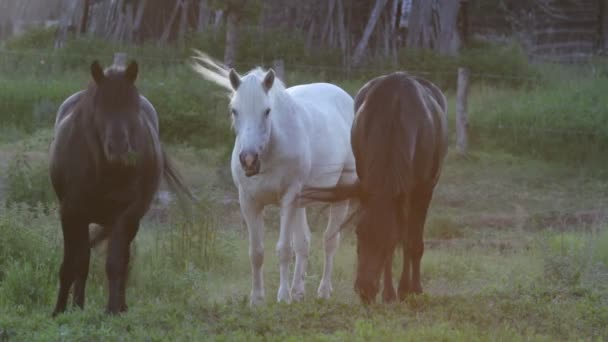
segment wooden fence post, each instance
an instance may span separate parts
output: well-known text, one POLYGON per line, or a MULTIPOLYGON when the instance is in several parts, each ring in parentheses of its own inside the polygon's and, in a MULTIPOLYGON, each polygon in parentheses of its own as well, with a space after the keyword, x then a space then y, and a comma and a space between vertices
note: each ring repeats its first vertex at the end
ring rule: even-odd
POLYGON ((459 154, 466 155, 468 147, 468 120, 467 107, 469 87, 469 72, 468 68, 458 68, 457 100, 456 107, 456 134, 457 150, 459 154))
POLYGON ((273 61, 273 71, 274 69, 276 75, 279 79, 285 83, 286 83, 285 78, 285 73, 284 62, 282 59, 278 59, 273 61))
POLYGON ((123 68, 126 67, 127 61, 127 54, 123 52, 115 52, 114 55, 113 65, 117 67, 123 68))

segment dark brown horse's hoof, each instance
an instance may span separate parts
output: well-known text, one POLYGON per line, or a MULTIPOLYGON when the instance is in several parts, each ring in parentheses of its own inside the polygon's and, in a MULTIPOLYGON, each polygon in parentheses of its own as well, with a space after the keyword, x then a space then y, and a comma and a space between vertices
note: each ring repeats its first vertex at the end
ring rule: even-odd
POLYGON ((125 303, 118 308, 115 308, 107 307, 105 311, 106 314, 109 315, 119 315, 128 311, 128 307, 125 303))
POLYGON ((396 293, 393 287, 389 290, 386 290, 386 288, 383 292, 383 303, 388 304, 395 302, 397 297, 396 293))

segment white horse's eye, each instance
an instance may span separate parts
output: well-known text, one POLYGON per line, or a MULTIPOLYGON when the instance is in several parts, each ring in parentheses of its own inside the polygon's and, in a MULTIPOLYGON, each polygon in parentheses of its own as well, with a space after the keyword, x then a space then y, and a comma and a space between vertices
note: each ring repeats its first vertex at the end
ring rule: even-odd
POLYGON ((238 117, 238 113, 236 109, 231 109, 231 111, 232 115, 236 117, 237 115, 238 117))
POLYGON ((270 109, 266 109, 264 113, 265 117, 268 117, 270 113, 271 109, 269 108, 270 109))

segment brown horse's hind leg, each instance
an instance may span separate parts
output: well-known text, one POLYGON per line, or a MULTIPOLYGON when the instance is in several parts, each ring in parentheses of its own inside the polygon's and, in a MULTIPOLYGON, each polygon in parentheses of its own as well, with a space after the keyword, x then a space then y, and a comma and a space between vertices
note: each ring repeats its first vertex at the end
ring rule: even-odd
MULTIPOLYGON (((56 305, 52 315, 54 316, 65 311, 67 305, 67 301, 70 289, 76 277, 79 270, 79 259, 82 255, 82 250, 86 247, 88 250, 88 231, 85 223, 76 216, 69 215, 62 211, 61 216, 62 229, 64 240, 64 252, 63 259, 59 274, 60 280, 60 286, 56 305)), ((81 302, 75 301, 81 308, 84 302, 83 297, 81 302)), ((84 290, 82 294, 84 296, 84 290)))
POLYGON ((395 289, 393 285, 392 278, 392 266, 393 256, 391 255, 385 266, 384 272, 383 291, 383 303, 389 303, 394 302, 396 298, 396 294, 395 289))
POLYGON ((128 267, 130 255, 129 248, 131 242, 135 236, 139 227, 139 223, 118 225, 113 229, 110 237, 108 253, 106 263, 106 271, 109 282, 109 298, 106 310, 106 313, 115 314, 127 311, 126 298, 126 285, 128 274, 128 267))

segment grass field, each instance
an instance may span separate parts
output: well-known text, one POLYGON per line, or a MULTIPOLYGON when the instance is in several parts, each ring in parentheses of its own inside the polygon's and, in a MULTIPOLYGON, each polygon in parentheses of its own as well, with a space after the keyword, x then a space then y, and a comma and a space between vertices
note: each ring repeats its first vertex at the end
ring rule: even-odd
MULTIPOLYGON (((278 209, 267 209, 264 271, 267 303, 261 307, 249 308, 250 276, 246 228, 242 220, 228 168, 229 150, 234 140, 228 124, 225 94, 205 84, 188 70, 185 55, 142 58, 141 88, 159 110, 163 138, 188 184, 202 200, 195 225, 184 224, 175 208, 152 207, 132 247, 133 260, 127 293, 128 313, 114 318, 103 314, 107 296, 103 246, 93 251, 85 311, 71 310, 55 319, 50 318, 58 285, 58 271, 62 253, 61 230, 47 174, 47 152, 56 107, 67 95, 83 87, 87 79, 86 66, 93 55, 108 57, 115 47, 79 40, 60 51, 25 52, 15 45, 10 53, 0 49, 0 341, 81 341, 306 340, 357 341, 380 340, 501 341, 608 340, 608 177, 605 154, 608 147, 608 85, 605 61, 586 67, 563 68, 530 66, 507 50, 469 50, 457 61, 407 51, 402 68, 410 70, 434 70, 428 76, 446 88, 453 121, 455 66, 462 64, 471 66, 473 73, 469 102, 471 154, 465 159, 450 149, 425 230, 426 251, 422 263, 424 295, 412 297, 400 304, 362 306, 354 293, 355 237, 351 229, 345 232, 335 262, 333 298, 322 302, 315 297, 322 270, 321 239, 327 212, 318 206, 309 212, 313 246, 306 281, 307 298, 301 303, 275 304, 278 281, 278 263, 274 248, 278 234, 278 209), (485 76, 511 72, 515 79, 494 80, 485 76), (449 67, 454 73, 446 76, 441 72, 449 67)), ((290 67, 303 61, 286 59, 288 85, 323 80, 337 83, 353 95, 369 77, 370 70, 345 78, 341 71, 290 67)), ((401 260, 395 259, 394 270, 399 276, 401 260)), ((146 49, 132 54, 146 57, 146 49)))
MULTIPOLYGON (((353 232, 346 232, 335 262, 334 297, 327 301, 316 300, 315 295, 322 270, 321 234, 325 221, 325 212, 317 210, 309 214, 313 231, 313 247, 309 270, 306 277, 307 297, 304 302, 287 305, 275 303, 278 280, 278 263, 274 251, 277 235, 277 211, 268 210, 265 267, 267 305, 257 308, 248 307, 250 279, 246 233, 236 204, 231 201, 211 201, 200 209, 202 219, 193 227, 181 225, 175 215, 150 214, 136 239, 128 296, 129 312, 119 317, 108 317, 103 314, 106 297, 103 248, 94 252, 85 312, 74 310, 56 319, 50 318, 57 288, 57 271, 61 255, 61 236, 56 214, 42 209, 29 210, 15 205, 0 212, 0 335, 11 340, 301 340, 543 340, 608 339, 608 232, 605 219, 607 180, 579 170, 499 152, 474 151, 469 159, 463 159, 450 152, 442 179, 436 193, 426 231, 427 250, 423 259, 423 283, 426 293, 399 304, 362 307, 352 289, 355 256, 353 232)), ((226 160, 216 153, 173 146, 173 151, 190 185, 207 191, 210 198, 234 199, 234 190, 218 170, 225 168, 226 160)), ((49 131, 27 139, 29 159, 44 162, 45 139, 49 131)), ((12 150, 5 145, 0 151, 12 150)), ((395 271, 401 263, 395 260, 395 271)))

